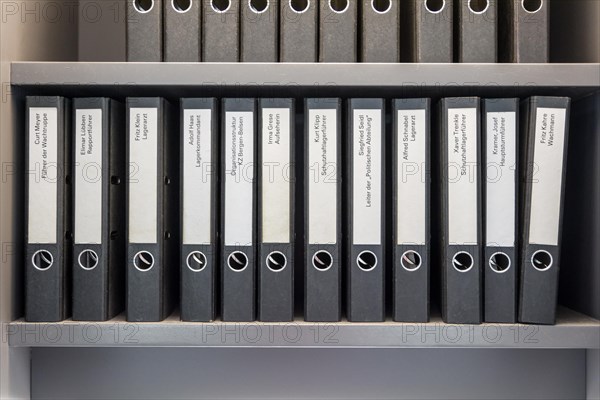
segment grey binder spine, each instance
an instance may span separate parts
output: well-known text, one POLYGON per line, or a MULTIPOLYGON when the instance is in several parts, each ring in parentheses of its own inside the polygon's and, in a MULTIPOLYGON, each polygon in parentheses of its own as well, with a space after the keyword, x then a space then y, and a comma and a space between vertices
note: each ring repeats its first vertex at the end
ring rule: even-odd
POLYGON ((500 61, 516 63, 547 63, 549 59, 549 21, 550 17, 549 10, 552 0, 535 0, 531 1, 517 0, 498 1, 499 21, 499 49, 500 61))
POLYGON ((125 181, 126 177, 125 150, 126 145, 124 104, 107 98, 78 98, 73 100, 73 124, 75 145, 73 147, 73 190, 74 246, 72 267, 73 281, 73 320, 86 321, 105 321, 123 311, 125 300, 124 296, 126 263, 125 220, 125 181))
POLYGON ((181 154, 180 158, 181 178, 181 194, 180 198, 181 214, 181 251, 180 258, 181 268, 180 297, 181 319, 185 321, 206 322, 214 320, 216 312, 216 277, 218 270, 218 260, 217 225, 219 208, 218 198, 218 179, 219 117, 217 113, 217 100, 213 98, 183 98, 181 102, 180 116, 181 120, 181 154))
POLYGON ((320 0, 319 27, 319 38, 320 42, 319 51, 319 62, 357 62, 358 26, 358 4, 359 0, 320 0))
POLYGON ((293 99, 260 99, 258 112, 259 148, 258 179, 259 185, 258 220, 258 259, 260 263, 258 270, 258 316, 261 321, 293 321, 294 303, 294 223, 295 213, 294 174, 295 164, 294 160, 295 148, 294 144, 295 112, 293 99))
POLYGON ((456 56, 458 62, 467 63, 497 63, 497 44, 498 16, 496 2, 498 0, 459 0, 456 9, 456 32, 455 36, 457 53, 456 56))
POLYGON ((341 100, 334 98, 305 99, 305 158, 304 162, 305 222, 305 289, 304 302, 305 320, 315 322, 333 322, 341 320, 341 286, 342 268, 341 249, 342 245, 341 212, 342 197, 341 184, 341 164, 342 157, 341 144, 341 100))
POLYGON ((127 211, 128 229, 126 312, 128 321, 138 322, 153 321, 161 321, 170 314, 178 297, 179 255, 179 184, 178 164, 179 140, 176 115, 168 102, 161 98, 127 98, 127 158, 129 171, 127 183, 127 211))
POLYGON ((518 149, 519 99, 485 99, 483 103, 482 128, 484 135, 482 156, 484 160, 484 233, 485 246, 483 263, 484 279, 484 321, 496 323, 515 323, 517 318, 518 270, 518 211, 519 207, 518 194, 518 149))
POLYGON ((240 34, 241 36, 240 61, 245 62, 277 62, 279 59, 279 0, 247 0, 242 1, 240 34))
POLYGON ((256 320, 256 297, 255 293, 256 271, 256 212, 257 208, 256 171, 256 99, 222 99, 222 168, 223 178, 221 182, 222 210, 220 217, 221 221, 222 244, 221 275, 222 317, 224 321, 246 322, 256 320))
POLYGON ((365 62, 400 62, 400 1, 386 0, 375 1, 371 0, 361 0, 361 11, 360 15, 361 21, 361 48, 360 61, 365 62))
POLYGON ((393 320, 404 322, 429 322, 430 288, 429 284, 431 259, 430 250, 431 229, 430 225, 431 183, 430 132, 430 99, 397 99, 393 101, 392 164, 392 214, 393 272, 394 305, 393 320))
POLYGON ((570 109, 570 99, 565 97, 539 97, 530 97, 522 103, 522 158, 522 217, 521 272, 519 306, 519 321, 524 323, 547 324, 555 324, 560 263, 560 253, 563 217, 564 192, 567 160, 568 134, 568 125, 570 109))
POLYGON ((280 54, 279 59, 282 62, 316 62, 318 59, 318 1, 286 0, 281 0, 280 7, 280 45, 279 50, 280 54))
POLYGON ((482 323, 481 267, 482 221, 481 199, 480 114, 479 98, 450 98, 442 99, 440 105, 441 142, 440 151, 441 175, 441 211, 442 233, 441 254, 442 282, 442 318, 447 323, 482 323))
POLYGON ((401 12, 407 17, 402 19, 407 22, 401 28, 401 35, 406 46, 402 46, 403 59, 410 62, 433 63, 453 63, 453 43, 454 9, 452 0, 407 0, 400 2, 403 7, 401 12))
POLYGON ((238 62, 240 58, 240 0, 201 0, 203 5, 202 14, 202 62, 238 62))
POLYGON ((164 0, 164 61, 169 62, 199 62, 201 59, 201 19, 202 4, 201 0, 164 0))
POLYGON ((169 0, 127 0, 126 45, 127 61, 138 62, 159 62, 163 61, 163 1, 171 1, 169 0))
POLYGON ((26 98, 26 161, 27 175, 25 187, 26 214, 25 219, 25 320, 29 322, 56 322, 65 319, 70 314, 70 272, 72 247, 71 230, 72 226, 70 173, 71 157, 71 143, 69 111, 70 105, 69 101, 61 97, 34 96, 26 98))

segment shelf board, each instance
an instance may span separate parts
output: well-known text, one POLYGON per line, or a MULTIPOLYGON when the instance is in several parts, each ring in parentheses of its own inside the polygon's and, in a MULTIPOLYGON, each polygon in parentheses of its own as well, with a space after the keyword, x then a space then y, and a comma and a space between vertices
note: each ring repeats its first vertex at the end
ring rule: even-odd
POLYGON ((390 348, 547 348, 600 348, 600 321, 565 308, 559 308, 557 325, 549 326, 510 324, 456 325, 444 324, 439 316, 432 318, 431 322, 422 324, 387 322, 379 323, 311 323, 298 320, 288 323, 226 323, 218 321, 210 323, 180 322, 178 313, 174 313, 164 321, 153 323, 129 323, 121 315, 107 322, 77 322, 70 320, 57 323, 28 323, 21 320, 10 323, 4 333, 11 347, 284 347, 371 348, 375 347, 390 348))
POLYGON ((87 94, 123 96, 156 94, 165 96, 200 95, 254 96, 272 92, 272 96, 287 95, 307 95, 323 97, 337 95, 356 96, 356 92, 343 89, 347 88, 363 88, 360 93, 361 97, 377 95, 398 97, 462 95, 520 95, 556 93, 558 87, 564 95, 582 96, 597 90, 600 85, 599 64, 385 64, 357 63, 353 64, 331 63, 139 63, 116 62, 102 63, 79 62, 17 62, 11 64, 11 85, 27 89, 33 93, 47 87, 66 95, 78 95, 87 94), (198 93, 199 88, 205 89, 202 93, 198 93), (240 95, 240 87, 245 89, 240 95))

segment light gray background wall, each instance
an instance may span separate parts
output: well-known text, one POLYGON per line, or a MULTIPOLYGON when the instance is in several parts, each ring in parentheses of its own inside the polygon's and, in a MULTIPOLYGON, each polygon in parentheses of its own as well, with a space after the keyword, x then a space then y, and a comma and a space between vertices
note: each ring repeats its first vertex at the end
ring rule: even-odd
POLYGON ((155 399, 161 398, 238 399, 242 398, 263 399, 293 398, 300 399, 485 399, 584 399, 586 395, 586 357, 585 350, 391 349, 196 349, 174 348, 139 349, 37 348, 32 350, 32 394, 35 399, 53 398, 70 399, 120 399, 124 398, 155 399))

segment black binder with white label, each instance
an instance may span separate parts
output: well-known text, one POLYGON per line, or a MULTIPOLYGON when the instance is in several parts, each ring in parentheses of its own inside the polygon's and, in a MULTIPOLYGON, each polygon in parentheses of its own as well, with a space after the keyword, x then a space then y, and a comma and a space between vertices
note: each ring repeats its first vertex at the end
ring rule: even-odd
POLYGON ((179 254, 179 175, 178 171, 179 133, 177 129, 177 116, 170 104, 162 98, 127 98, 127 155, 128 167, 127 196, 128 232, 126 309, 128 321, 160 321, 169 315, 178 298, 179 254))
POLYGON ((221 294, 222 298, 222 320, 227 321, 255 321, 256 242, 256 218, 257 200, 255 176, 256 172, 256 103, 255 99, 222 99, 222 169, 223 177, 221 182, 222 210, 221 214, 222 254, 221 294))
POLYGON ((519 311, 519 321, 524 323, 555 324, 557 302, 564 193, 564 184, 566 171, 570 99, 563 97, 532 97, 522 103, 522 174, 522 221, 521 272, 519 311))
POLYGON ((341 320, 341 286, 342 268, 341 249, 342 245, 341 212, 342 198, 341 183, 342 175, 341 166, 342 152, 341 131, 342 127, 341 114, 341 100, 336 98, 305 99, 305 158, 304 162, 305 240, 305 272, 304 315, 306 321, 319 322, 333 322, 341 320))
POLYGON ((293 99, 261 99, 259 103, 258 118, 259 155, 258 182, 259 191, 258 206, 258 259, 260 263, 258 270, 258 316, 260 321, 289 321, 293 320, 294 304, 294 215, 294 170, 295 166, 294 157, 295 148, 294 144, 295 112, 293 99))
POLYGON ((73 274, 72 319, 82 321, 105 321, 123 311, 125 300, 124 296, 126 263, 125 220, 125 188, 126 172, 125 151, 126 145, 124 104, 107 98, 78 98, 73 100, 73 186, 74 249, 72 262, 73 274))
POLYGON ((441 100, 440 107, 441 144, 440 149, 441 183, 441 220, 442 316, 445 323, 481 323, 482 318, 481 267, 482 234, 481 211, 480 100, 476 96, 467 98, 446 98, 441 100))
POLYGON ((484 99, 482 106, 483 111, 482 118, 483 146, 482 157, 484 161, 484 183, 483 187, 484 217, 484 238, 485 242, 483 266, 484 276, 484 318, 485 322, 504 323, 516 323, 517 311, 518 255, 517 251, 518 225, 518 148, 518 115, 519 99, 510 99, 484 99))
POLYGON ((398 99, 393 101, 392 164, 392 203, 393 273, 394 305, 393 320, 403 322, 428 322, 430 306, 429 292, 430 262, 430 207, 431 165, 430 152, 430 99, 398 99))
POLYGON ((26 169, 27 174, 25 188, 26 213, 25 218, 25 320, 29 322, 58 322, 69 316, 70 310, 70 273, 72 245, 71 232, 71 188, 69 175, 71 162, 71 143, 69 111, 70 105, 68 100, 61 97, 30 96, 26 98, 26 169))
POLYGON ((347 269, 348 273, 347 288, 347 317, 349 321, 358 322, 382 321, 385 319, 384 288, 386 264, 385 243, 385 156, 385 108, 383 99, 350 99, 347 109, 348 130, 346 175, 347 201, 347 269))
POLYGON ((214 320, 216 308, 215 282, 218 269, 217 246, 218 186, 218 147, 219 143, 218 128, 217 100, 213 98, 183 98, 180 105, 181 128, 181 151, 180 155, 181 189, 180 203, 181 207, 181 288, 180 304, 182 321, 190 321, 205 322, 214 320))

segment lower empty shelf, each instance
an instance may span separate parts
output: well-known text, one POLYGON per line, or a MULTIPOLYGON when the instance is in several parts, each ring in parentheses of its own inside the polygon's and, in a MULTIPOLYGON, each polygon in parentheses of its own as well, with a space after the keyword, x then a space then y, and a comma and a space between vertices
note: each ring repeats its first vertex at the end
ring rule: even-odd
POLYGON ((162 322, 142 323, 127 322, 123 314, 107 322, 80 322, 69 320, 56 323, 30 323, 19 320, 12 322, 5 328, 4 337, 12 347, 418 347, 524 348, 600 348, 600 321, 566 308, 559 308, 557 325, 549 326, 513 324, 454 325, 443 323, 439 315, 433 317, 429 323, 400 323, 389 321, 378 323, 352 323, 345 321, 337 323, 315 323, 305 322, 300 319, 286 323, 268 323, 264 322, 238 323, 216 321, 209 323, 181 322, 177 312, 162 322))

